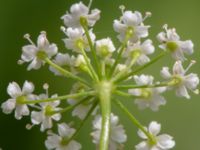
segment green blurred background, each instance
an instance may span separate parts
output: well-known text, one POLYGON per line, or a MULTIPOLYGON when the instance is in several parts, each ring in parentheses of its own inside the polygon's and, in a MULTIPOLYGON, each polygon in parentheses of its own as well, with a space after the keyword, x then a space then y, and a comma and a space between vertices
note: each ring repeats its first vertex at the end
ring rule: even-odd
MULTIPOLYGON (((21 86, 25 79, 33 82, 36 86, 36 93, 42 92, 42 87, 43 83, 48 82, 50 86, 50 93, 64 94, 69 91, 71 85, 71 81, 59 77, 55 77, 49 72, 47 66, 37 71, 26 71, 26 65, 20 66, 16 63, 21 54, 21 47, 28 42, 22 38, 25 33, 30 33, 34 41, 41 30, 47 31, 49 40, 58 44, 61 51, 64 51, 64 45, 61 40, 64 36, 60 29, 62 22, 60 18, 69 8, 71 4, 78 1, 66 0, 0 0, 0 104, 8 98, 6 90, 8 83, 12 81, 17 81, 21 86)), ((200 54, 199 50, 200 46, 200 0, 94 0, 93 6, 102 10, 101 19, 96 25, 94 30, 98 38, 110 36, 114 39, 116 35, 112 29, 112 25, 113 19, 118 18, 120 14, 118 7, 122 4, 128 9, 144 12, 148 11, 152 12, 153 16, 144 22, 151 25, 150 36, 156 42, 156 34, 161 31, 162 25, 166 23, 171 27, 176 27, 183 40, 192 39, 195 44, 195 54, 189 58, 196 59, 198 63, 190 70, 200 74, 199 64, 200 54)), ((155 113, 149 110, 139 111, 132 101, 127 100, 127 106, 145 126, 152 120, 156 120, 162 124, 162 131, 174 136, 177 144, 174 150, 200 150, 200 106, 199 95, 193 95, 191 100, 187 100, 175 97, 173 91, 165 95, 168 101, 166 107, 161 107, 159 112, 155 113)), ((25 125, 30 122, 30 118, 26 117, 19 121, 15 120, 13 115, 6 115, 0 112, 0 147, 4 150, 45 150, 44 141, 46 137, 45 133, 40 133, 39 128, 35 127, 29 131, 25 129, 25 125)), ((121 121, 127 129, 128 137, 128 141, 124 150, 134 150, 134 145, 140 141, 136 134, 136 129, 124 115, 113 106, 113 111, 117 114, 121 116, 121 121)), ((91 141, 89 134, 92 122, 88 121, 77 138, 83 144, 83 150, 91 150, 95 149, 91 141)), ((170 57, 166 57, 145 71, 145 72, 156 76, 157 80, 161 79, 159 75, 159 71, 163 65, 172 66, 173 62, 170 57)), ((72 119, 68 117, 71 114, 66 114, 63 120, 68 122, 72 119)), ((154 56, 160 52, 162 50, 158 50, 154 56)), ((87 4, 89 1, 83 1, 87 4)), ((183 65, 187 66, 188 62, 183 65)))

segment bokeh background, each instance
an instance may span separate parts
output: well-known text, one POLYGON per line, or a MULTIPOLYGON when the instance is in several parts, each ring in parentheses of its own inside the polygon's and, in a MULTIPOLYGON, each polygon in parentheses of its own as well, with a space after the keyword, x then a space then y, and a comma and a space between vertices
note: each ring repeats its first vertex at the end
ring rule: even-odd
MULTIPOLYGON (((71 4, 78 1, 66 0, 0 0, 0 104, 8 98, 6 91, 8 83, 12 81, 17 81, 21 86, 25 79, 35 83, 37 93, 43 92, 42 86, 46 81, 50 86, 50 94, 54 93, 63 94, 69 91, 71 86, 71 81, 63 78, 55 77, 49 72, 47 66, 37 71, 26 71, 26 65, 21 66, 17 65, 17 61, 20 57, 21 53, 21 47, 28 42, 22 38, 25 33, 30 33, 34 41, 41 30, 47 31, 49 40, 58 44, 61 51, 65 51, 63 42, 61 40, 64 36, 60 29, 62 22, 60 18, 69 8, 71 4)), ((120 17, 120 12, 118 8, 121 4, 125 5, 127 9, 136 10, 143 12, 150 11, 154 15, 144 22, 151 25, 150 36, 157 44, 155 36, 161 29, 162 25, 167 23, 171 27, 176 27, 183 40, 192 39, 195 44, 195 52, 191 59, 196 59, 197 63, 191 70, 200 74, 200 66, 199 62, 200 58, 200 16, 200 0, 94 0, 92 8, 96 7, 102 10, 101 19, 96 25, 94 30, 98 39, 99 38, 110 36, 115 39, 116 35, 113 31, 112 26, 113 19, 120 17)), ((162 131, 174 136, 176 143, 174 150, 200 150, 200 106, 199 95, 192 94, 192 99, 188 100, 175 97, 173 91, 165 94, 168 101, 166 107, 161 107, 159 112, 156 113, 149 110, 139 111, 131 100, 123 100, 134 115, 146 126, 152 120, 156 120, 162 124, 162 131)), ((26 117, 19 121, 16 120, 13 115, 5 115, 0 110, 0 147, 4 150, 45 150, 44 141, 46 138, 46 133, 39 132, 39 127, 35 127, 30 131, 25 129, 26 124, 30 122, 30 118, 26 117)), ((135 150, 134 145, 140 141, 136 134, 137 129, 131 123, 117 108, 113 107, 113 111, 121 117, 120 119, 127 131, 129 137, 124 150, 135 150)), ((91 130, 91 122, 88 121, 77 138, 83 144, 83 150, 91 150, 95 149, 91 141, 89 134, 91 130)), ((159 75, 159 71, 163 65, 172 66, 174 61, 168 56, 147 69, 144 73, 148 73, 156 76, 157 80, 161 79, 159 75)), ((70 122, 70 112, 63 117, 66 122, 70 122)), ((157 49, 154 57, 162 50, 157 49)), ((189 61, 183 64, 187 66, 189 61)), ((87 4, 89 1, 82 1, 87 4)), ((117 40, 113 41, 118 45, 117 40)))

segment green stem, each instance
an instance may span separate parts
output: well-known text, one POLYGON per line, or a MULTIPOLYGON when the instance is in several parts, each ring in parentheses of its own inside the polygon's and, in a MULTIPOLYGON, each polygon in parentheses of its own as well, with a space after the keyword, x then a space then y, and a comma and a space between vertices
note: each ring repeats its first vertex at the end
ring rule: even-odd
POLYGON ((137 97, 135 96, 134 96, 128 93, 123 92, 123 91, 116 90, 113 92, 119 96, 130 98, 137 97))
POLYGON ((44 60, 44 61, 57 70, 62 74, 67 77, 69 77, 75 80, 79 81, 84 84, 88 86, 90 86, 87 81, 86 81, 83 79, 79 77, 64 69, 50 60, 50 59, 46 57, 44 60))
POLYGON ((135 63, 140 55, 141 54, 136 52, 133 58, 128 66, 125 71, 122 71, 117 74, 112 80, 114 83, 116 81, 124 75, 127 74, 127 73, 132 67, 135 63))
POLYGON ((74 134, 69 138, 68 143, 77 136, 79 132, 87 120, 90 116, 92 112, 93 112, 96 107, 98 103, 97 99, 93 104, 92 106, 85 117, 82 121, 81 123, 74 134))
POLYGON ((152 134, 147 131, 139 121, 135 118, 123 104, 119 101, 115 99, 114 100, 115 104, 127 115, 132 122, 132 123, 136 125, 137 127, 138 128, 145 134, 152 143, 156 143, 156 140, 152 134))
POLYGON ((95 65, 97 68, 97 72, 99 77, 100 75, 99 64, 97 58, 96 52, 93 45, 91 38, 89 34, 88 27, 83 23, 81 23, 82 26, 85 32, 85 34, 87 38, 90 48, 90 49, 92 53, 92 57, 93 55, 95 65))
POLYGON ((162 53, 158 55, 158 56, 153 59, 148 63, 139 68, 134 71, 131 72, 126 75, 119 78, 115 81, 117 83, 125 80, 129 77, 141 71, 147 67, 153 64, 163 57, 163 55, 164 57, 167 52, 162 52, 162 53))
POLYGON ((79 93, 66 95, 58 97, 53 98, 49 98, 40 100, 26 100, 21 103, 25 104, 33 104, 37 103, 50 102, 58 100, 64 100, 68 98, 76 98, 86 96, 94 95, 96 93, 93 91, 90 91, 86 92, 81 92, 79 93))
POLYGON ((116 59, 115 60, 115 61, 112 67, 111 68, 110 72, 109 73, 109 78, 112 76, 115 70, 117 65, 119 62, 121 58, 122 52, 123 52, 125 47, 126 47, 127 41, 125 41, 119 49, 118 52, 119 50, 119 52, 116 59))
POLYGON ((102 124, 101 128, 100 141, 99 150, 108 150, 109 141, 110 129, 110 121, 111 105, 111 99, 112 85, 113 84, 108 81, 104 81, 100 83, 98 89, 97 89, 99 93, 100 105, 102 117, 102 124))
POLYGON ((99 81, 98 77, 90 62, 88 57, 83 48, 80 48, 85 60, 90 72, 91 72, 92 78, 97 81, 99 81))
POLYGON ((151 85, 120 85, 116 87, 119 89, 128 89, 143 88, 149 88, 164 87, 169 86, 169 83, 168 82, 164 82, 164 83, 155 84, 151 85))
POLYGON ((101 62, 101 71, 103 79, 107 78, 106 77, 106 68, 105 61, 103 59, 101 62))

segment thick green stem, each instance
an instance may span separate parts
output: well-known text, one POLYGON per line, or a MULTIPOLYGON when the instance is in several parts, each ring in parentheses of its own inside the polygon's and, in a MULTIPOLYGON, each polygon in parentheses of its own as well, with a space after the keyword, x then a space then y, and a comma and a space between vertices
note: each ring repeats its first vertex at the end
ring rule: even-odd
POLYGON ((139 121, 135 118, 123 104, 119 101, 115 99, 114 100, 115 104, 127 115, 134 125, 135 124, 138 128, 139 129, 148 137, 148 138, 152 144, 155 144, 156 142, 156 140, 152 134, 147 131, 139 121))
POLYGON ((67 77, 69 77, 82 83, 88 86, 90 86, 87 81, 86 81, 83 79, 79 77, 64 69, 50 60, 50 59, 46 57, 44 60, 44 61, 57 70, 63 75, 67 77))
POLYGON ((102 118, 102 125, 101 130, 100 141, 99 150, 108 150, 109 141, 110 127, 110 121, 111 105, 111 99, 112 85, 113 84, 108 81, 103 81, 97 86, 97 90, 99 94, 100 103, 102 118))

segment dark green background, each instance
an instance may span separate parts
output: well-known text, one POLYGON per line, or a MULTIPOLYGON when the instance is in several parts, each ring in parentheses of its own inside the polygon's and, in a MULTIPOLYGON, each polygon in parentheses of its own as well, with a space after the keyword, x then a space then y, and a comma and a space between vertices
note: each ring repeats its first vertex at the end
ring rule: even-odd
MULTIPOLYGON (((36 93, 42 92, 42 84, 48 82, 50 86, 50 92, 62 94, 66 93, 70 88, 71 82, 62 78, 55 77, 49 72, 47 66, 37 71, 26 72, 26 65, 18 66, 16 62, 20 58, 21 52, 21 47, 27 43, 22 37, 27 32, 31 34, 34 41, 41 30, 47 31, 50 41, 57 43, 62 51, 64 51, 64 45, 61 40, 64 36, 60 29, 62 22, 60 18, 65 12, 71 4, 78 1, 66 0, 0 0, 0 104, 7 99, 6 89, 9 82, 16 81, 21 84, 26 80, 33 81, 36 86, 36 93)), ((170 27, 176 27, 178 32, 183 39, 192 39, 195 44, 195 54, 189 58, 196 59, 198 63, 191 70, 200 74, 199 66, 200 30, 200 0, 94 0, 93 7, 97 7, 102 10, 101 19, 95 27, 95 32, 98 38, 110 36, 115 39, 115 34, 112 29, 112 25, 113 19, 118 18, 120 14, 119 5, 124 4, 129 9, 134 10, 138 10, 142 12, 151 11, 153 16, 149 19, 144 22, 151 25, 150 34, 152 39, 156 42, 155 35, 160 32, 163 24, 168 23, 170 27)), ((142 122, 146 125, 152 120, 156 120, 162 124, 162 131, 174 136, 177 144, 175 150, 200 150, 200 105, 199 96, 193 95, 191 100, 187 100, 175 97, 173 91, 166 95, 168 102, 166 106, 161 108, 159 112, 155 113, 149 110, 139 111, 132 101, 128 100, 127 104, 129 108, 137 117, 142 122)), ((24 118, 20 121, 15 120, 13 115, 6 115, 0 112, 0 146, 5 150, 45 150, 44 141, 46 138, 45 133, 40 133, 39 128, 35 127, 30 131, 25 130, 25 125, 30 122, 29 118, 24 118)), ((124 115, 119 110, 117 112, 121 117, 121 121, 125 125, 129 137, 126 145, 125 150, 134 150, 134 145, 141 141, 136 135, 136 129, 124 115)), ((92 150, 94 147, 88 134, 91 128, 91 123, 87 122, 81 133, 77 138, 83 144, 83 150, 92 150)), ((173 62, 170 57, 166 57, 150 68, 145 72, 157 76, 157 79, 161 79, 159 75, 159 71, 163 65, 167 65, 172 66, 173 62)), ((70 118, 65 117, 65 121, 69 122, 70 118)), ((187 62, 183 65, 186 65, 190 62, 187 62)), ((157 50, 158 53, 162 50, 157 50)))

